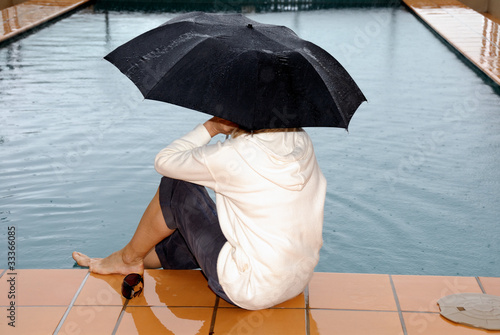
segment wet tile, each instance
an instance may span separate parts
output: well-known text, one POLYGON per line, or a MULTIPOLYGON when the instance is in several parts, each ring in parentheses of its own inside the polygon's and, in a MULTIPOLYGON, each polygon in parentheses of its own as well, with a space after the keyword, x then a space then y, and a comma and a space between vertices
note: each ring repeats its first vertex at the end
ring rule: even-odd
POLYGON ((394 275, 392 277, 402 311, 439 312, 439 307, 436 302, 442 297, 453 294, 470 292, 475 293, 480 293, 482 292, 475 278, 473 277, 458 277, 436 276, 416 276, 394 275))
MULTIPOLYGON (((9 292, 11 289, 11 283, 14 283, 16 303, 19 306, 46 306, 69 305, 74 296, 88 272, 87 270, 75 269, 53 269, 49 270, 27 269, 16 270, 16 275, 10 275, 10 272, 6 272, 0 279, 0 292, 9 292)), ((0 307, 10 303, 7 294, 0 294, 0 307)))
POLYGON ((499 25, 487 17, 473 10, 456 0, 451 0, 445 3, 437 0, 430 1, 410 0, 403 0, 411 8, 439 34, 460 52, 472 61, 475 65, 489 76, 494 81, 500 84, 500 71, 497 71, 497 67, 495 60, 482 60, 483 54, 475 49, 471 49, 474 45, 481 50, 488 44, 485 39, 497 40, 499 25), (431 1, 435 5, 430 5, 431 1))
POLYGON ((477 48, 482 49, 487 48, 491 45, 488 41, 478 38, 479 39, 471 40, 466 40, 456 39, 456 41, 454 41, 454 44, 461 46, 465 48, 477 48))
POLYGON ((491 49, 486 45, 478 44, 474 45, 472 44, 458 43, 455 43, 455 47, 460 51, 464 53, 469 53, 478 55, 487 55, 487 53, 489 53, 491 49))
POLYGON ((309 285, 309 308, 340 309, 369 310, 397 310, 391 285, 390 280, 388 275, 374 274, 352 274, 330 273, 315 273, 309 285))
POLYGON ((215 304, 216 296, 208 286, 207 281, 200 270, 146 270, 144 278, 144 291, 142 295, 133 299, 129 302, 129 306, 181 306, 204 307, 213 307, 215 304))
POLYGON ((3 311, 4 311, 2 307, 2 314, 0 318, 0 334, 10 334, 14 335, 19 334, 41 335, 52 334, 57 327, 67 308, 68 307, 28 307, 16 307, 15 322, 15 327, 9 326, 8 323, 12 322, 3 311))
MULTIPOLYGON (((304 293, 301 293, 300 295, 282 303, 272 307, 273 308, 305 308, 305 298, 304 293)), ((220 299, 219 302, 219 307, 235 308, 240 308, 231 304, 230 304, 222 299, 220 299)))
POLYGON ((479 277, 481 283, 484 289, 487 294, 500 296, 500 277, 479 277))
POLYGON ((445 334, 460 335, 468 335, 493 334, 498 334, 498 331, 489 331, 458 324, 450 321, 441 316, 439 313, 418 313, 404 312, 403 315, 408 335, 417 335, 421 334, 430 335, 441 335, 445 334))
POLYGON ((118 327, 116 335, 135 334, 208 334, 210 329, 213 308, 192 308, 170 307, 151 307, 143 306, 141 307, 127 307, 118 327))
POLYGON ((73 306, 61 327, 58 334, 63 335, 77 334, 82 335, 88 334, 89 335, 112 334, 114 328, 121 312, 122 308, 121 306, 73 306))
POLYGON ((441 35, 445 35, 449 38, 453 40, 458 42, 469 43, 476 43, 480 44, 483 42, 482 35, 468 30, 462 30, 456 27, 448 29, 443 29, 440 25, 438 28, 438 33, 441 35))
MULTIPOLYGON (((130 300, 128 306, 193 306, 214 307, 216 296, 209 288, 206 280, 200 271, 194 270, 146 270, 144 274, 144 289, 141 295, 130 300)), ((124 275, 101 275, 91 274, 87 280, 74 305, 123 305, 126 300, 121 296, 121 286, 123 281, 124 275)))
POLYGON ((358 311, 320 310, 310 310, 310 335, 317 335, 342 334, 357 335, 405 335, 397 312, 358 311))
POLYGON ((468 42, 473 43, 477 41, 483 42, 487 42, 483 39, 483 33, 480 29, 475 31, 457 28, 457 30, 454 34, 450 32, 450 34, 453 34, 455 40, 458 41, 468 42))
POLYGON ((305 322, 305 310, 301 309, 268 309, 256 311, 252 311, 236 308, 218 308, 217 313, 214 330, 214 334, 252 334, 259 335, 263 334, 284 335, 306 335, 305 322))
POLYGON ((3 19, 3 28, 0 32, 0 41, 32 28, 65 13, 70 10, 90 0, 79 0, 57 1, 47 2, 49 1, 42 1, 30 0, 2 10, 1 15, 3 19))
POLYGON ((95 305, 102 306, 106 305, 111 306, 122 306, 126 300, 121 294, 121 286, 124 276, 125 275, 106 275, 90 274, 78 296, 74 304, 75 306, 86 305, 95 305))
POLYGON ((490 75, 490 77, 497 77, 497 79, 500 79, 499 74, 500 76, 500 67, 494 64, 485 64, 482 71, 490 75))
POLYGON ((500 57, 496 56, 492 56, 482 55, 482 58, 486 65, 487 64, 493 66, 499 64, 500 64, 500 57))
POLYGON ((294 298, 288 300, 284 302, 273 307, 274 308, 305 308, 305 298, 304 293, 301 293, 301 294, 294 298))

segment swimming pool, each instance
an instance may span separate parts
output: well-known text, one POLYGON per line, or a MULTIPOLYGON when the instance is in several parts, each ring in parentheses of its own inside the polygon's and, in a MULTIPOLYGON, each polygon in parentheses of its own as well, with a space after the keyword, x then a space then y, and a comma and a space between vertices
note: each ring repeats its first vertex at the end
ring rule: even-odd
MULTIPOLYGON (((307 129, 315 144, 318 159, 328 183, 324 230, 324 245, 317 271, 410 274, 500 276, 499 216, 500 194, 500 97, 479 77, 415 18, 403 8, 344 9, 248 14, 257 21, 287 25, 304 38, 313 41, 333 54, 350 72, 368 98, 352 119, 348 133, 340 129, 307 129)), ((135 36, 164 22, 175 15, 170 13, 95 12, 88 8, 12 44, 0 49, 0 151, 2 155, 0 174, 0 213, 2 245, 7 244, 7 226, 16 226, 18 246, 17 268, 69 268, 74 265, 70 252, 77 250, 96 256, 105 256, 128 241, 145 207, 155 192, 159 178, 153 167, 154 156, 165 145, 207 119, 205 115, 168 104, 144 100, 136 88, 102 57, 117 46, 135 36)), ((6 266, 6 247, 0 247, 0 268, 6 266)))

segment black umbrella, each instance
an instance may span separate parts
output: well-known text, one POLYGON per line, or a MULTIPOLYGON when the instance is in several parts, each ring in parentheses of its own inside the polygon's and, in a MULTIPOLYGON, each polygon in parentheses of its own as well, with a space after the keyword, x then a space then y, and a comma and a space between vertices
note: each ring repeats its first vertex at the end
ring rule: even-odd
POLYGON ((152 30, 145 33, 120 46, 105 57, 135 83, 145 98, 167 102, 196 110, 232 121, 249 130, 292 127, 327 126, 347 128, 350 120, 357 108, 366 99, 347 71, 327 52, 313 43, 301 39, 287 27, 259 23, 239 14, 211 14, 197 12, 181 15, 152 30))

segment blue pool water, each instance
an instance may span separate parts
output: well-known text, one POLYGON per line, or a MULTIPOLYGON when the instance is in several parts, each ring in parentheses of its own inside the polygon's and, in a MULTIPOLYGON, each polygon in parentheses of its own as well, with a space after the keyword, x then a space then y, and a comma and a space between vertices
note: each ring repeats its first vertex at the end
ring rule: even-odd
MULTIPOLYGON (((317 271, 409 274, 500 276, 500 97, 479 77, 412 15, 403 8, 378 8, 374 9, 332 9, 315 11, 247 14, 254 20, 288 26, 333 54, 353 76, 369 100, 357 112, 351 122, 349 133, 340 129, 307 129, 314 141, 319 162, 328 181, 324 229, 324 245, 317 271)), ((17 250, 17 268, 72 268, 71 251, 77 250, 96 256, 104 256, 122 247, 130 238, 143 211, 156 190, 159 176, 153 169, 153 159, 157 152, 171 141, 207 119, 206 115, 171 105, 145 100, 131 83, 102 57, 125 41, 168 20, 175 14, 93 12, 90 7, 0 49, 0 239, 0 269, 7 265, 7 227, 16 226, 17 250)))

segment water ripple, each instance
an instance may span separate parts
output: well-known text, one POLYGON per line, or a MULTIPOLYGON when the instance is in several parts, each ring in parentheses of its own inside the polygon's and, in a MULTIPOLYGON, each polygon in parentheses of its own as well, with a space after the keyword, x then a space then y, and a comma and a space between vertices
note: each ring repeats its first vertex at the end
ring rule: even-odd
MULTIPOLYGON (((249 14, 250 18, 266 23, 283 24, 332 53, 352 75, 368 98, 352 119, 349 132, 338 129, 308 129, 314 142, 318 160, 328 181, 324 228, 324 245, 317 271, 499 276, 500 270, 499 254, 500 162, 500 98, 420 23, 403 9, 341 9, 288 13, 249 14)), ((154 194, 160 177, 153 169, 153 157, 163 146, 205 120, 208 116, 171 105, 144 100, 138 90, 102 57, 122 43, 174 16, 170 13, 93 13, 91 9, 85 9, 0 50, 0 151, 2 158, 0 173, 0 222, 18 227, 19 268, 71 268, 71 252, 76 249, 98 256, 103 256, 123 246, 131 236, 144 209, 154 194)), ((5 250, 0 247, 0 259, 5 259, 5 250)))

